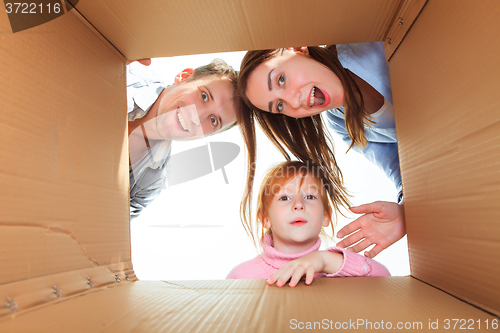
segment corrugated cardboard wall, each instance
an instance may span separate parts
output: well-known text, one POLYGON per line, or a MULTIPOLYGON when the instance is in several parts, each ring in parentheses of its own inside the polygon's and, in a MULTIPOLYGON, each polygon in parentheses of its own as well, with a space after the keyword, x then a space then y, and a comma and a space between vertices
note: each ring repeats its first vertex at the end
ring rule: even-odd
POLYGON ((500 1, 446 1, 429 1, 391 60, 390 65, 404 192, 404 197, 412 276, 492 312, 500 315, 500 265, 500 102, 499 98, 500 86, 500 26, 497 21, 500 16, 500 1))
POLYGON ((98 1, 80 1, 76 8, 129 59, 190 54, 219 52, 269 48, 337 43, 377 41, 382 40, 401 1, 397 0, 317 0, 313 1, 293 0, 181 0, 173 1, 151 0, 144 2, 129 0, 102 0, 98 1))
POLYGON ((0 184, 0 292, 0 300, 25 298, 25 302, 18 303, 21 308, 58 298, 52 290, 54 284, 66 294, 92 288, 86 283, 89 275, 97 285, 114 282, 115 271, 131 268, 128 199, 128 155, 126 129, 125 65, 123 59, 72 12, 55 20, 29 30, 13 34, 5 11, 0 11, 0 107, 2 114, 0 121, 0 184), (64 277, 64 272, 72 273, 71 281, 64 277), (104 266, 109 276, 101 272, 104 266), (72 274, 82 270, 82 274, 72 274))
MULTIPOLYGON (((90 294, 24 314, 12 320, 0 322, 0 330, 11 333, 65 332, 78 333, 97 332, 101 333, 134 332, 231 333, 334 332, 381 332, 394 331, 429 332, 431 323, 435 331, 445 331, 446 325, 445 319, 456 318, 468 318, 465 326, 462 321, 456 327, 466 327, 485 330, 487 323, 490 329, 495 318, 485 312, 410 277, 361 277, 357 278, 317 279, 309 287, 302 283, 295 288, 280 288, 267 286, 264 279, 244 280, 195 281, 162 282, 158 281, 140 281, 90 294)), ((453 328, 454 322, 447 326, 453 328)))
MULTIPOLYGON (((12 34, 5 13, 0 14, 0 105, 3 115, 0 125, 2 143, 0 173, 0 252, 0 299, 13 298, 21 310, 59 300, 52 289, 55 284, 64 296, 91 290, 86 278, 91 277, 97 287, 114 283, 114 272, 130 268, 128 213, 128 172, 125 127, 125 84, 123 60, 72 14, 28 31, 12 34)), ((489 3, 431 1, 391 61, 397 123, 401 144, 401 155, 413 275, 498 314, 498 240, 499 164, 498 69, 498 26, 494 24, 500 12, 489 3)), ((248 48, 249 40, 257 47, 264 47, 265 31, 248 30, 251 38, 242 45, 238 34, 234 37, 213 33, 206 44, 203 40, 204 9, 213 8, 194 1, 180 4, 171 11, 176 18, 190 13, 184 8, 201 10, 194 19, 199 24, 190 32, 166 33, 164 25, 156 32, 130 30, 123 32, 124 36, 113 30, 108 33, 114 44, 133 45, 120 50, 130 58, 153 56, 153 47, 158 47, 164 55, 182 53, 210 52, 213 44, 215 51, 248 48), (182 43, 182 37, 193 32, 201 37, 190 43, 182 43), (226 49, 215 43, 218 39, 235 42, 226 49), (181 39, 167 43, 161 36, 179 35, 181 39)), ((343 32, 338 35, 327 31, 326 43, 377 40, 382 37, 385 25, 392 14, 377 15, 377 10, 390 12, 398 3, 366 1, 343 2, 342 6, 332 0, 328 24, 342 25, 343 32), (362 15, 359 21, 346 14, 351 2, 362 15)), ((287 3, 278 1, 273 5, 262 2, 251 8, 269 11, 260 15, 284 31, 297 32, 296 40, 316 41, 318 30, 304 30, 297 17, 325 15, 321 10, 309 15, 307 10, 329 1, 297 3, 305 11, 286 13, 287 3), (297 20, 281 23, 274 7, 297 20)), ((133 6, 132 2, 115 2, 117 9, 103 1, 94 9, 90 1, 82 1, 82 7, 90 6, 90 13, 106 28, 127 26, 118 15, 120 6, 133 6)), ((134 29, 147 19, 159 20, 166 12, 153 16, 155 8, 133 25, 134 29)), ((59 313, 52 313, 55 319, 49 323, 58 327, 59 313)), ((221 3, 226 7, 237 6, 229 1, 221 3)), ((269 44, 281 43, 280 35, 269 44)), ((214 10, 211 15, 220 15, 220 11, 214 10)), ((3 308, 0 315, 10 310, 3 308)))

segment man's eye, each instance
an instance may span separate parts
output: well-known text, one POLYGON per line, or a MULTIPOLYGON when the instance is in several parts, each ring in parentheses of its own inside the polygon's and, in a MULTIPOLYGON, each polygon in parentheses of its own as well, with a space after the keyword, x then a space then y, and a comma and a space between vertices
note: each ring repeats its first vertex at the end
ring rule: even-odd
POLYGON ((279 75, 278 80, 278 84, 279 86, 283 86, 285 82, 285 79, 283 75, 279 75))
POLYGON ((206 102, 208 101, 208 94, 207 94, 204 92, 202 92, 202 95, 201 93, 203 101, 206 102))
POLYGON ((216 117, 212 116, 210 118, 211 122, 215 128, 218 124, 218 119, 216 117))
POLYGON ((283 108, 283 100, 279 100, 281 101, 278 101, 276 108, 276 110, 280 113, 282 112, 283 108))

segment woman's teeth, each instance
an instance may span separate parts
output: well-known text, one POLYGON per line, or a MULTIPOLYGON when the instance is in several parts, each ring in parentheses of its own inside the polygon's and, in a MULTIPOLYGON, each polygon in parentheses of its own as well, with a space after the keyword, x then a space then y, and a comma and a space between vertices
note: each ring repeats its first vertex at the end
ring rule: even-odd
POLYGON ((178 120, 181 125, 181 126, 184 131, 188 131, 187 127, 181 114, 179 113, 181 112, 177 112, 177 116, 178 120))
POLYGON ((316 92, 316 87, 313 87, 310 94, 309 106, 312 107, 316 104, 318 106, 320 106, 324 104, 325 103, 325 99, 324 95, 320 89, 317 93, 320 95, 317 97, 315 96, 316 92))
POLYGON ((313 87, 310 94, 310 107, 313 107, 314 103, 314 97, 315 91, 315 87, 313 87))

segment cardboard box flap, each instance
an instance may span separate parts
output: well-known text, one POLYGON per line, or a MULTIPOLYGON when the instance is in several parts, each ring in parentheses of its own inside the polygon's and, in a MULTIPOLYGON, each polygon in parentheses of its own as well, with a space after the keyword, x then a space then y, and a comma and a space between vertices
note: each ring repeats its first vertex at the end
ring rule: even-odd
POLYGON ((0 244, 1 262, 0 285, 75 270, 130 261, 129 211, 128 206, 128 156, 125 113, 126 107, 124 61, 71 12, 40 26, 12 34, 6 12, 2 10, 0 17, 1 40, 0 101, 4 116, 0 121, 0 139, 2 143, 0 173, 0 244))
POLYGON ((384 46, 387 60, 389 60, 392 55, 395 51, 419 14, 427 1, 428 0, 407 0, 402 2, 390 27, 387 34, 384 38, 384 46))
POLYGON ((500 2, 482 2, 430 1, 425 7, 402 43, 391 58, 390 65, 397 133, 404 192, 405 210, 412 276, 426 282, 500 316, 500 291, 498 287, 500 272, 500 215, 499 210, 500 192, 500 103, 497 98, 500 87, 500 63, 497 58, 500 53, 500 25, 492 23, 500 16, 500 2))
MULTIPOLYGON (((495 317, 448 294, 452 294, 498 316, 500 307, 498 281, 500 165, 499 61, 499 26, 493 24, 500 14, 498 2, 442 1, 428 3, 391 59, 391 76, 399 140, 412 271, 414 277, 390 278, 318 279, 313 286, 282 289, 266 286, 264 281, 135 282, 130 260, 127 132, 124 59, 72 12, 40 26, 12 35, 6 13, 0 13, 1 44, 0 105, 5 116, 0 121, 1 148, 0 183, 0 254, 0 297, 7 302, 1 311, 2 331, 22 332, 39 331, 153 331, 157 330, 266 332, 293 330, 291 319, 304 325, 330 319, 334 324, 362 320, 362 325, 420 323, 424 329, 436 322, 442 330, 445 318, 473 319, 474 328, 491 322, 495 317)), ((282 1, 150 1, 147 7, 134 1, 115 1, 84 1, 76 7, 125 57, 136 58, 269 47, 383 40, 402 1, 282 1)))
MULTIPOLYGON (((309 326, 317 331, 355 329, 366 331, 381 329, 398 329, 429 330, 431 324, 443 330, 446 326, 445 319, 458 318, 467 318, 467 325, 484 329, 487 322, 490 326, 497 318, 467 304, 411 277, 399 277, 381 278, 363 278, 316 279, 310 287, 302 283, 295 288, 280 288, 267 286, 264 280, 184 281, 165 282, 143 281, 126 284, 118 288, 109 288, 81 297, 59 302, 51 306, 17 316, 13 320, 2 322, 2 329, 9 332, 32 332, 36 331, 53 332, 154 332, 158 331, 183 332, 292 332, 309 326)), ((453 328, 454 323, 450 320, 449 325, 453 328)))
POLYGON ((67 300, 106 288, 117 286, 126 283, 137 281, 130 262, 118 263, 62 272, 62 273, 33 278, 7 284, 0 285, 0 299, 5 300, 8 306, 0 307, 0 320, 6 320, 14 316, 48 306, 52 305, 63 299, 67 300))
POLYGON ((81 1, 75 6, 115 47, 129 59, 204 53, 309 45, 379 41, 383 39, 400 4, 400 0, 376 0, 336 1, 328 0, 308 1, 296 0, 220 1, 216 0, 172 1, 151 0, 145 3, 131 0, 113 0, 109 1, 81 1))

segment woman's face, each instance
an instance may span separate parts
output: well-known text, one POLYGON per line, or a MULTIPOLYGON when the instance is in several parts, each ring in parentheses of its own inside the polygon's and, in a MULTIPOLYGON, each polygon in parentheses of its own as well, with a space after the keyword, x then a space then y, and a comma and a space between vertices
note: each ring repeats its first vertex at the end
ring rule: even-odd
POLYGON ((265 111, 284 114, 291 117, 300 118, 316 115, 326 110, 339 107, 344 104, 344 90, 340 79, 327 67, 308 56, 307 47, 300 50, 287 50, 283 55, 279 54, 259 65, 249 76, 246 94, 251 103, 256 107, 265 111))

